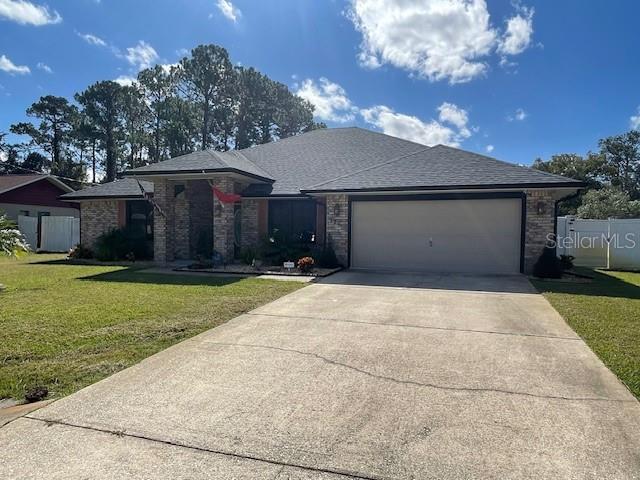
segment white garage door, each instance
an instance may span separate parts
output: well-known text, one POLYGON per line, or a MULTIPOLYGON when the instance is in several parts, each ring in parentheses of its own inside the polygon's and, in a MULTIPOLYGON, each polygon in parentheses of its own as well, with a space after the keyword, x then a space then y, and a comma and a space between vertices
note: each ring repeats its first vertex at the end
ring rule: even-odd
POLYGON ((502 199, 389 201, 353 201, 351 227, 351 267, 356 268, 405 271, 498 274, 518 273, 520 268, 521 220, 521 199, 517 198, 502 199))

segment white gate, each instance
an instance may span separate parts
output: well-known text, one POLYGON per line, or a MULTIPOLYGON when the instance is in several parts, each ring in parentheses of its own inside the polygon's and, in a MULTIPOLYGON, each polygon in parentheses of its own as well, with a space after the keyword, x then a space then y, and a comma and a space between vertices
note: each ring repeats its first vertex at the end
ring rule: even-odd
POLYGON ((595 267, 626 270, 640 270, 640 219, 617 219, 601 220, 579 219, 572 217, 557 217, 557 253, 575 256, 574 264, 578 266, 595 267))
POLYGON ((80 241, 79 236, 79 219, 73 217, 51 216, 43 216, 41 219, 41 229, 40 250, 48 252, 66 252, 77 245, 80 241))
POLYGON ((18 218, 18 228, 25 238, 26 242, 30 247, 32 251, 36 251, 37 247, 38 235, 38 221, 37 217, 32 217, 20 215, 18 218))

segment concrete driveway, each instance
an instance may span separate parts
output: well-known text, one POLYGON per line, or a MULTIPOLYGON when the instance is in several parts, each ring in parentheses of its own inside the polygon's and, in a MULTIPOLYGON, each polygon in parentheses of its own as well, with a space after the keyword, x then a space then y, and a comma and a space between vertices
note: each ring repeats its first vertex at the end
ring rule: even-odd
POLYGON ((537 295, 524 277, 415 276, 344 272, 312 285, 160 353, 135 366, 0 428, 0 478, 143 478, 388 479, 640 479, 640 404, 572 331, 541 295, 537 295))

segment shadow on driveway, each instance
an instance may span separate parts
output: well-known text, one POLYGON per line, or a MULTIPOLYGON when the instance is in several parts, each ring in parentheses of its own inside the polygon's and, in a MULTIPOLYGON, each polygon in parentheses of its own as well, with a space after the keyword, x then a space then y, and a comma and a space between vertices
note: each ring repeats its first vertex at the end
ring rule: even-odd
POLYGON ((333 285, 404 288, 419 289, 427 289, 501 293, 517 293, 532 294, 537 293, 525 275, 472 275, 468 274, 396 273, 376 271, 356 270, 346 270, 320 280, 316 283, 333 285))

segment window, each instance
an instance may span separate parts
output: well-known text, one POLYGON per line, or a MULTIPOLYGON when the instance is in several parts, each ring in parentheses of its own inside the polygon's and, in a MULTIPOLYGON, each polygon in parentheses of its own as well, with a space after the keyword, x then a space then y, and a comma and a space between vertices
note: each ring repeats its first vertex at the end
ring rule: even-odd
POLYGON ((29 216, 30 212, 29 210, 20 210, 19 213, 20 216, 29 216))
POLYGON ((316 218, 316 202, 312 199, 301 199, 297 200, 269 200, 269 233, 277 229, 289 241, 301 241, 307 243, 311 243, 315 242, 316 218))
POLYGON ((153 233, 153 209, 151 204, 146 201, 126 201, 126 226, 131 229, 143 234, 148 238, 151 238, 153 233))

